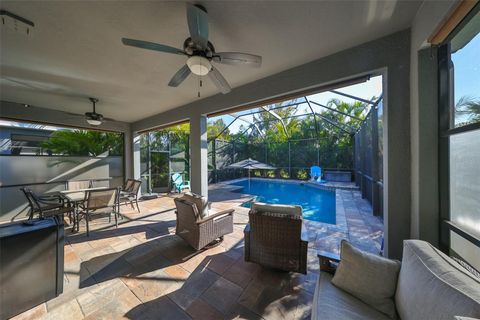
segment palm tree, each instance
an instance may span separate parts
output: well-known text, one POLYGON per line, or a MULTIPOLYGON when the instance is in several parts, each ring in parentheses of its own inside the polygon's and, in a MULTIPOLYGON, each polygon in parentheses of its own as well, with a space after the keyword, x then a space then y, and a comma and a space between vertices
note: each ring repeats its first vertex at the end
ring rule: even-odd
POLYGON ((76 156, 98 156, 107 152, 110 155, 123 155, 123 142, 122 135, 117 133, 95 131, 89 130, 60 130, 52 133, 48 140, 41 143, 42 149, 49 150, 55 155, 76 156))
POLYGON ((466 120, 463 122, 459 125, 471 124, 470 123, 480 122, 480 99, 467 96, 462 96, 458 101, 455 106, 455 114, 464 117, 462 118, 466 120))

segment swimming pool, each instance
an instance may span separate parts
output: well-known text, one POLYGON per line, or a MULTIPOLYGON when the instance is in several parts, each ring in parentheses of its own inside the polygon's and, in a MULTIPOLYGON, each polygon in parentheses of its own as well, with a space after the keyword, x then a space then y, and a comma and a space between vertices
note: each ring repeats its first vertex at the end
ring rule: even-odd
MULTIPOLYGON (((233 185, 244 187, 236 192, 250 194, 256 196, 255 201, 273 204, 278 204, 301 205, 303 209, 303 217, 310 220, 332 224, 336 224, 336 209, 335 192, 327 190, 323 190, 298 183, 277 181, 252 179, 249 186, 249 181, 245 180, 229 183, 233 185)), ((241 206, 250 207, 251 203, 249 201, 241 206)))

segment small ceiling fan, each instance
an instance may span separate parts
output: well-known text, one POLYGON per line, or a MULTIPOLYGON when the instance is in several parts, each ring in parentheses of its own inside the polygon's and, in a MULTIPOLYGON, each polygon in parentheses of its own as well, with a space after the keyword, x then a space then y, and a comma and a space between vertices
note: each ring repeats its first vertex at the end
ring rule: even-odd
POLYGON ((99 99, 91 97, 88 98, 92 102, 93 106, 93 112, 86 112, 85 115, 86 122, 90 124, 90 125, 97 126, 101 125, 105 120, 112 120, 114 119, 103 118, 105 117, 101 114, 96 112, 96 104, 99 100, 99 99))
POLYGON ((209 34, 208 25, 208 17, 206 9, 200 5, 187 4, 187 20, 190 36, 184 41, 183 50, 166 45, 126 38, 121 38, 124 45, 168 53, 183 55, 188 57, 185 65, 177 71, 168 84, 170 87, 176 87, 182 83, 191 73, 201 76, 208 75, 211 80, 220 91, 225 94, 231 91, 231 87, 221 74, 212 64, 212 62, 234 65, 242 65, 254 67, 260 67, 262 60, 261 56, 244 53, 234 52, 215 52, 214 46, 208 39, 209 34))

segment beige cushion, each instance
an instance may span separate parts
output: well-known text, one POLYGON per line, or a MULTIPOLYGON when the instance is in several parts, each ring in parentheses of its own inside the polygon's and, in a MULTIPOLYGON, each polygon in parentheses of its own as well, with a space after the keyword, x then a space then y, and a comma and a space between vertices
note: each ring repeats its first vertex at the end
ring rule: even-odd
POLYGON ((273 204, 259 203, 253 203, 251 207, 252 211, 261 213, 262 212, 266 212, 293 215, 298 216, 302 216, 302 207, 297 205, 296 206, 290 205, 273 204))
POLYGON ((346 319, 353 320, 387 320, 391 318, 373 308, 350 294, 336 287, 331 283, 332 277, 329 273, 321 272, 318 279, 313 302, 311 319, 326 320, 346 319))
POLYGON ((208 203, 207 198, 190 192, 188 192, 183 195, 183 199, 196 205, 199 214, 201 219, 208 217, 209 213, 208 208, 208 203))
POLYGON ((456 316, 480 318, 480 279, 470 274, 456 262, 426 242, 417 240, 405 240, 404 245, 402 264, 395 299, 398 313, 402 320, 424 319, 451 320, 456 316))
POLYGON ((332 280, 333 284, 349 293, 381 312, 392 318, 396 318, 396 314, 394 302, 394 298, 400 266, 400 262, 388 259, 356 249, 344 239, 341 243, 340 263, 332 280))

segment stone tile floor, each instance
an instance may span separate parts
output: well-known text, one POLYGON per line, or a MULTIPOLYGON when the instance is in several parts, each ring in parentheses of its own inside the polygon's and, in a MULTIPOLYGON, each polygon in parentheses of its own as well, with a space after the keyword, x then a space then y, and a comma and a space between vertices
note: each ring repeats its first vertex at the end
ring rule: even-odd
MULTIPOLYGON (((174 235, 175 223, 173 195, 163 195, 158 199, 140 202, 141 214, 127 206, 122 206, 123 219, 117 228, 108 223, 108 217, 98 217, 92 221, 90 237, 86 238, 84 224, 76 235, 66 231, 64 293, 56 298, 18 315, 15 319, 219 319, 309 319, 315 285, 319 270, 315 246, 323 246, 334 251, 341 238, 346 237, 372 251, 377 250, 376 228, 380 227, 379 223, 368 214, 369 208, 354 191, 337 191, 337 206, 340 201, 344 207, 345 224, 347 228, 306 223, 306 229, 311 240, 308 256, 308 275, 269 270, 243 260, 243 229, 248 220, 248 209, 237 207, 234 219, 234 232, 226 237, 221 245, 197 254, 181 239, 174 235)), ((213 211, 236 207, 245 200, 241 194, 233 195, 217 189, 210 197, 213 211)))

